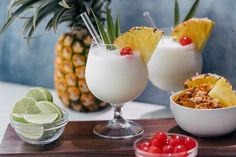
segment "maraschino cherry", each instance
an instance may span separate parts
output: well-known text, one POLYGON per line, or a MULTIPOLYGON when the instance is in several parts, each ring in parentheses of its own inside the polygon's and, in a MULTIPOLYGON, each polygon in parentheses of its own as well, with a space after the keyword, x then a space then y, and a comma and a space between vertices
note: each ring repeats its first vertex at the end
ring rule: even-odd
POLYGON ((192 40, 188 37, 184 36, 186 37, 182 37, 179 41, 179 43, 183 46, 184 46, 188 45, 192 43, 192 40))
POLYGON ((129 47, 127 47, 123 48, 120 52, 120 55, 124 56, 128 55, 132 55, 133 54, 133 50, 129 47))

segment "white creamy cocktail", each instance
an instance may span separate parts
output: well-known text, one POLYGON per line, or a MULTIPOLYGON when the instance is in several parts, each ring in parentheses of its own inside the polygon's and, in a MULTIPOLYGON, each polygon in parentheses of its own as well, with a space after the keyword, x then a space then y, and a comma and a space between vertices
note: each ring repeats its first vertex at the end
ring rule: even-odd
MULTIPOLYGON (((122 115, 122 109, 125 103, 133 100, 143 92, 148 82, 148 71, 147 64, 153 52, 163 33, 163 32, 157 29, 148 27, 133 27, 128 32, 124 33, 111 42, 104 42, 104 40, 100 42, 92 42, 88 56, 85 72, 87 86, 94 95, 103 101, 111 104, 114 110, 114 115, 113 119, 107 122, 103 122, 96 125, 93 130, 95 134, 101 137, 113 139, 121 139, 134 137, 143 134, 143 127, 136 122, 129 120, 125 120, 122 115)), ((107 39, 106 35, 103 39, 107 39)))
POLYGON ((85 73, 86 77, 86 82, 91 92, 97 97, 103 101, 109 103, 113 106, 114 110, 114 118, 107 123, 103 123, 96 125, 94 129, 94 133, 102 137, 116 139, 124 138, 128 138, 139 135, 143 132, 143 128, 137 123, 133 121, 129 121, 125 120, 122 116, 122 108, 125 103, 134 99, 142 93, 145 88, 148 81, 148 73, 147 66, 142 58, 141 53, 128 52, 128 54, 121 55, 121 50, 116 49, 114 45, 110 45, 100 44, 93 42, 89 52, 85 73))
POLYGON ((180 43, 173 39, 173 37, 169 36, 163 36, 160 41, 155 50, 151 58, 148 63, 149 78, 154 85, 164 90, 171 91, 175 91, 180 90, 183 86, 183 82, 188 78, 192 76, 197 73, 201 73, 202 69, 202 57, 201 53, 197 51, 195 44, 193 42, 187 45, 183 46, 180 43))
POLYGON ((94 46, 96 47, 91 48, 89 54, 86 69, 86 81, 89 88, 92 93, 97 97, 105 102, 108 102, 112 104, 122 104, 126 102, 130 101, 136 98, 144 89, 147 83, 148 79, 148 71, 146 65, 142 59, 140 54, 135 53, 132 55, 128 55, 122 56, 117 49, 115 50, 109 50, 104 47, 100 47, 94 46))

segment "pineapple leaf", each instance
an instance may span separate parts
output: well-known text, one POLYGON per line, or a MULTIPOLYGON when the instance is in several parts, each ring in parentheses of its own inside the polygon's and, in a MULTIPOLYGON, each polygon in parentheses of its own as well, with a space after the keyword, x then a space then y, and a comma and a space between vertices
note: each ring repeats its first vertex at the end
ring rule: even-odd
MULTIPOLYGON (((71 14, 67 12, 71 11, 69 10, 65 10, 64 14, 62 15, 59 21, 59 23, 71 21, 73 21, 73 17, 69 15, 71 14)), ((51 27, 52 27, 52 26, 51 25, 51 27)))
POLYGON ((26 24, 26 26, 23 33, 26 34, 28 31, 27 38, 27 43, 29 43, 31 39, 35 29, 36 29, 39 24, 48 14, 48 13, 53 12, 55 11, 53 10, 59 9, 57 8, 61 6, 57 5, 54 1, 50 1, 52 2, 48 3, 48 5, 45 5, 40 11, 39 9, 38 16, 38 17, 35 24, 35 28, 33 25, 33 16, 31 21, 30 19, 28 26, 26 24))
POLYGON ((59 5, 65 8, 70 9, 72 7, 68 5, 65 0, 61 0, 59 3, 59 5))
POLYGON ((79 21, 82 19, 77 19, 76 17, 76 20, 75 19, 75 17, 71 15, 75 14, 73 13, 77 11, 75 7, 74 8, 65 10, 65 11, 61 17, 59 21, 59 23, 68 22, 69 23, 68 26, 70 28, 76 27, 74 28, 78 27, 76 26, 77 22, 71 22, 71 21, 79 21))
POLYGON ((27 40, 27 45, 29 48, 29 44, 30 42, 29 37, 26 37, 25 38, 25 34, 31 29, 33 30, 31 30, 33 34, 34 29, 32 25, 33 21, 33 16, 29 18, 24 24, 21 31, 22 36, 24 36, 24 38, 28 39, 27 40))
POLYGON ((57 10, 60 10, 56 12, 53 17, 52 21, 52 25, 55 32, 56 32, 58 25, 59 21, 66 9, 67 8, 61 8, 57 10))
POLYGON ((35 30, 36 27, 36 23, 38 16, 39 12, 47 5, 49 5, 47 3, 45 4, 43 4, 38 7, 35 12, 33 18, 33 26, 35 30))
POLYGON ((195 0, 194 4, 193 5, 184 19, 184 21, 185 21, 193 17, 196 11, 199 4, 200 0, 195 0))
POLYGON ((28 19, 24 24, 22 28, 21 33, 22 35, 26 34, 28 30, 29 30, 32 25, 33 19, 33 17, 32 17, 28 19))
POLYGON ((20 7, 13 13, 12 14, 4 25, 1 29, 0 32, 0 36, 9 26, 18 16, 29 8, 36 2, 39 0, 28 0, 25 4, 20 7))
POLYGON ((29 48, 30 42, 31 38, 32 40, 32 36, 33 34, 35 29, 32 27, 31 28, 28 34, 27 39, 27 44, 29 48))
POLYGON ((104 43, 107 44, 111 44, 111 43, 108 36, 107 37, 107 33, 105 31, 101 22, 98 18, 96 18, 96 22, 98 26, 99 31, 102 37, 104 43))
MULTIPOLYGON (((11 0, 8 6, 7 19, 10 18, 11 14, 12 16, 12 10, 15 8, 13 7, 18 7, 19 5, 23 5, 29 1, 30 0, 11 0)), ((32 3, 30 8, 32 8, 34 4, 39 3, 41 3, 43 1, 48 1, 46 2, 50 1, 54 1, 52 0, 35 0, 33 5, 32 3)))
POLYGON ((43 8, 39 9, 37 16, 37 20, 35 22, 35 27, 36 25, 35 29, 37 26, 43 19, 44 18, 51 13, 58 9, 60 6, 58 6, 54 1, 50 1, 52 2, 46 3, 48 4, 41 7, 43 8))
POLYGON ((109 37, 111 43, 113 43, 113 42, 115 38, 115 30, 112 16, 111 15, 110 11, 107 5, 106 9, 107 23, 107 33, 109 37))
POLYGON ((74 19, 72 17, 68 16, 67 16, 63 14, 63 15, 60 20, 60 24, 62 22, 68 21, 72 21, 74 19))
POLYGON ((100 9, 104 4, 104 2, 102 1, 96 1, 98 2, 93 5, 95 6, 92 6, 93 10, 97 10, 96 11, 100 10, 100 9))
MULTIPOLYGON (((6 22, 4 24, 0 29, 0 36, 7 29, 16 18, 24 19, 24 22, 21 33, 29 40, 31 39, 34 32, 37 28, 41 21, 48 20, 47 24, 46 25, 45 30, 50 30, 51 28, 56 29, 60 23, 69 23, 68 26, 74 29, 79 30, 85 28, 85 26, 80 18, 79 14, 87 10, 86 9, 82 2, 84 0, 9 0, 9 2, 6 22), (49 19, 45 17, 48 15, 53 15, 49 19), (52 9, 51 4, 56 4, 52 9), (28 17, 23 17, 25 12, 28 17), (42 7, 47 5, 48 3, 47 7, 42 7)), ((100 25, 102 25, 106 18, 105 13, 100 11, 105 10, 105 0, 91 0, 91 7, 95 12, 95 14, 100 21, 100 25)), ((92 22, 95 23, 95 18, 93 18, 93 15, 89 14, 92 22)), ((104 41, 110 41, 107 35, 107 40, 104 36, 104 41)), ((110 3, 110 0, 106 1, 110 3)))
POLYGON ((7 10, 7 19, 9 19, 12 14, 12 10, 14 5, 17 0, 11 0, 7 8, 8 12, 7 10))
POLYGON ((52 16, 48 22, 45 28, 46 31, 50 31, 50 30, 53 26, 53 20, 54 16, 52 16))
MULTIPOLYGON (((15 0, 15 3, 13 3, 12 7, 14 7, 25 4, 28 0, 15 0)), ((35 3, 39 2, 41 0, 35 0, 35 3)))
POLYGON ((66 16, 65 13, 66 9, 60 17, 58 17, 58 20, 53 19, 55 18, 55 13, 54 16, 51 17, 47 24, 45 28, 46 31, 50 31, 52 27, 53 29, 54 25, 53 27, 53 21, 57 21, 57 25, 62 22, 69 21, 71 21, 72 20, 70 16, 66 16))
POLYGON ((86 1, 84 0, 82 1, 88 15, 89 14, 90 16, 90 10, 92 3, 92 1, 86 1))
POLYGON ((175 4, 174 15, 174 25, 175 27, 178 23, 179 25, 179 9, 178 0, 175 0, 175 4))
POLYGON ((50 3, 54 3, 56 2, 52 2, 53 0, 50 1, 50 0, 46 2, 39 6, 36 10, 34 14, 33 21, 33 26, 35 30, 36 26, 36 22, 38 17, 39 12, 44 9, 46 8, 44 7, 50 4, 50 3))
POLYGON ((96 16, 93 11, 92 9, 91 11, 95 19, 98 29, 104 43, 105 44, 111 44, 111 43, 108 36, 103 27, 102 23, 96 16))
POLYGON ((120 17, 118 14, 116 18, 115 31, 115 36, 116 38, 119 37, 120 33, 120 17))

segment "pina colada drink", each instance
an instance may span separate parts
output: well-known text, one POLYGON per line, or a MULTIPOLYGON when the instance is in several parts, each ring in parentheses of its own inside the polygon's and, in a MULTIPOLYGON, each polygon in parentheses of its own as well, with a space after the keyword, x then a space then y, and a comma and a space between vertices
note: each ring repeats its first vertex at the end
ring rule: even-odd
POLYGON ((202 57, 201 52, 205 45, 211 33, 214 26, 214 22, 207 18, 192 18, 188 20, 181 23, 174 28, 171 33, 171 36, 164 36, 159 43, 154 52, 148 64, 149 73, 149 77, 153 84, 162 89, 169 91, 176 91, 182 89, 182 83, 188 78, 192 76, 196 73, 201 73, 202 69, 202 57))
POLYGON ((122 117, 122 108, 125 103, 134 99, 142 93, 145 88, 148 81, 148 73, 147 64, 156 46, 160 39, 162 32, 156 29, 147 27, 135 27, 114 40, 113 44, 106 44, 93 42, 90 48, 85 72, 87 85, 92 93, 103 101, 111 104, 114 110, 114 115, 113 119, 105 123, 101 123, 95 126, 93 132, 97 135, 105 138, 118 139, 130 138, 139 135, 143 133, 143 128, 137 122, 126 120, 122 117))
POLYGON ((189 44, 184 46, 175 40, 170 36, 163 36, 160 41, 153 54, 149 62, 148 63, 149 77, 152 83, 156 86, 164 90, 171 91, 175 91, 180 90, 183 86, 183 81, 192 76, 197 73, 201 73, 202 69, 202 57, 201 53, 197 51, 195 44, 193 42, 189 44))
POLYGON ((86 80, 88 87, 92 92, 97 97, 106 102, 114 104, 122 104, 131 100, 135 99, 143 91, 146 86, 148 79, 148 72, 147 67, 139 53, 135 53, 131 55, 126 55, 122 56, 117 49, 115 50, 109 50, 104 47, 95 47, 90 50, 87 63, 86 70, 86 80))

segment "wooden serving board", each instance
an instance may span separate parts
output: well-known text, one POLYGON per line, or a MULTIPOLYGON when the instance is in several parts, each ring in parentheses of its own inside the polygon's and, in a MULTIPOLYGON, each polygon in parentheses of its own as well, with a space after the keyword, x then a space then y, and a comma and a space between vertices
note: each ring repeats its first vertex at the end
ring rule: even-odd
MULTIPOLYGON (((65 129, 63 134, 58 140, 51 144, 42 146, 32 145, 26 143, 18 138, 16 134, 9 124, 5 134, 0 147, 0 157, 5 156, 30 157, 78 157, 76 156, 85 157, 134 157, 134 152, 132 147, 133 143, 136 138, 129 139, 125 140, 115 140, 105 139, 98 137, 92 133, 93 126, 100 122, 96 121, 86 121, 81 122, 69 122, 65 129)), ((200 143, 199 152, 198 156, 236 156, 236 131, 228 135, 217 138, 194 138, 200 143)), ((143 120, 136 120, 144 127, 145 131, 143 135, 151 135, 158 131, 163 131, 175 133, 179 133, 189 135, 178 127, 174 119, 170 118, 170 119, 143 120)))

